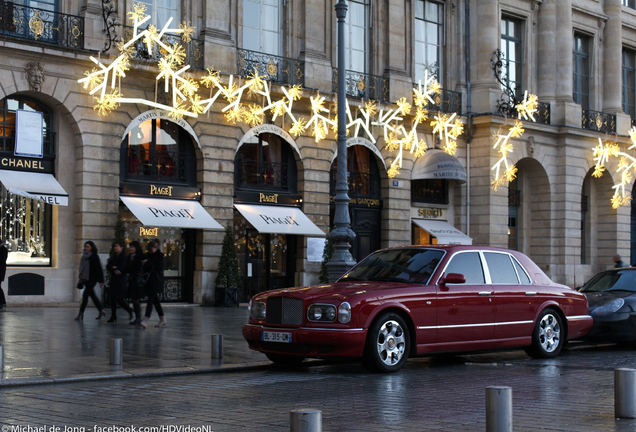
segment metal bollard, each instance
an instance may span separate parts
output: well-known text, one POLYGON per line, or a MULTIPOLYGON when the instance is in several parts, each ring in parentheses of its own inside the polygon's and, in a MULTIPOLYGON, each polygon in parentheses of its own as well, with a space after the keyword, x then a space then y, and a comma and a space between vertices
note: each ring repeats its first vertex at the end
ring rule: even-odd
POLYGON ((512 388, 505 386, 490 386, 486 388, 486 432, 513 432, 512 421, 512 388))
POLYGON ((290 432, 322 432, 322 414, 320 410, 312 409, 301 409, 290 411, 290 432))
POLYGON ((111 338, 110 343, 110 365, 122 365, 123 345, 123 340, 120 338, 111 338))
POLYGON ((212 344, 211 353, 211 359, 223 359, 223 334, 212 334, 211 339, 211 346, 212 344))
POLYGON ((0 373, 4 372, 4 353, 3 346, 4 345, 0 344, 0 373))
POLYGON ((636 418, 636 369, 618 368, 620 369, 615 369, 614 379, 615 377, 615 417, 620 418, 636 418))

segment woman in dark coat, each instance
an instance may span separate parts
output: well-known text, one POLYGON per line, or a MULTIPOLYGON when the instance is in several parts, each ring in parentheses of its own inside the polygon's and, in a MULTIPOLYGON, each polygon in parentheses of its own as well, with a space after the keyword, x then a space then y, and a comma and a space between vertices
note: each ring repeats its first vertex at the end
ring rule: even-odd
POLYGON ((127 286, 126 267, 127 257, 124 251, 124 243, 116 241, 113 245, 113 254, 107 262, 106 268, 110 275, 110 280, 111 316, 107 322, 112 323, 117 321, 117 317, 116 312, 118 304, 129 313, 131 321, 133 317, 133 311, 125 300, 127 296, 127 286))
POLYGON ((151 274, 145 286, 148 298, 145 316, 139 324, 144 328, 146 328, 152 312, 153 306, 157 309, 160 320, 156 327, 164 327, 167 323, 159 299, 159 294, 163 293, 164 283, 164 265, 163 261, 164 255, 159 249, 159 245, 157 241, 153 240, 148 245, 147 255, 142 267, 144 271, 151 271, 151 274))
POLYGON ((84 288, 82 301, 79 313, 75 320, 82 321, 89 297, 92 299, 99 312, 97 319, 101 319, 105 314, 101 303, 94 290, 95 285, 99 283, 102 288, 104 284, 104 279, 102 267, 98 254, 98 249, 92 241, 87 241, 84 245, 84 250, 80 262, 78 288, 84 288))
POLYGON ((138 325, 142 321, 140 301, 141 298, 145 297, 145 286, 138 286, 137 279, 142 267, 142 261, 146 259, 145 254, 143 254, 141 244, 137 241, 132 241, 129 245, 129 250, 130 252, 127 258, 128 286, 129 292, 133 305, 135 315, 135 319, 130 321, 130 324, 138 325))

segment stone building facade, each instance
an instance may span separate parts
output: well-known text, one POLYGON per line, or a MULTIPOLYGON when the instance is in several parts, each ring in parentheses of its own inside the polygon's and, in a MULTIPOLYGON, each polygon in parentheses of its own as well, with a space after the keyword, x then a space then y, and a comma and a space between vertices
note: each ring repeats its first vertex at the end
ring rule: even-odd
MULTIPOLYGON (((354 119, 363 119, 364 104, 374 100, 378 109, 368 133, 351 127, 348 144, 352 226, 357 235, 352 251, 357 259, 378 248, 416 243, 464 241, 523 250, 556 281, 576 287, 598 271, 613 265, 612 256, 619 252, 626 261, 635 257, 631 206, 613 208, 611 200, 622 175, 618 157, 609 159, 600 178, 592 176, 596 163, 592 149, 601 143, 617 142, 620 151, 631 155, 629 134, 636 107, 636 12, 632 0, 350 0, 346 29, 347 94, 354 119), (421 156, 404 149, 398 175, 388 175, 399 155, 388 145, 380 117, 402 99, 415 106, 413 87, 432 74, 443 89, 427 107, 430 118, 415 129, 429 150, 421 156), (523 121, 524 135, 512 139, 508 161, 518 169, 515 180, 493 187, 493 168, 501 156, 493 147, 496 135, 514 125, 514 113, 505 107, 522 100, 525 90, 539 97, 538 121, 523 121), (454 112, 464 127, 453 156, 445 152, 431 119, 454 112), (503 52, 497 77, 493 69, 494 52, 503 52)), ((310 128, 298 135, 289 132, 294 124, 289 115, 262 111, 259 125, 227 118, 232 99, 221 95, 205 114, 176 118, 157 106, 171 106, 172 92, 164 93, 156 63, 167 51, 151 51, 139 41, 126 74, 115 81, 120 94, 136 99, 100 115, 95 97, 77 81, 99 64, 109 65, 119 57, 117 43, 135 36, 129 17, 138 1, 52 0, 21 5, 0 0, 0 140, 3 221, 0 233, 11 250, 7 283, 9 303, 73 302, 80 297, 75 285, 82 243, 93 239, 105 260, 121 216, 128 240, 160 239, 167 257, 165 300, 210 304, 243 301, 262 289, 318 283, 324 234, 328 233, 333 219, 333 167, 337 152, 336 134, 328 127, 325 136, 315 140, 310 128), (214 288, 225 225, 233 225, 244 283, 238 292, 225 293, 214 288), (43 113, 43 157, 15 153, 20 132, 18 111, 25 120, 29 113, 43 113), (200 224, 183 221, 200 206, 214 221, 200 224), (150 198, 151 214, 175 219, 155 224, 137 208, 150 198), (30 173, 50 176, 39 182, 30 173)), ((160 30, 170 18, 195 28, 190 42, 182 33, 169 40, 184 45, 191 78, 199 82, 215 69, 222 85, 244 85, 255 70, 271 83, 271 100, 284 100, 292 85, 303 85, 302 97, 294 103, 293 117, 309 121, 316 112, 311 102, 324 97, 325 119, 335 120, 337 46, 335 0, 143 0, 150 22, 160 30)), ((265 96, 245 92, 245 104, 267 105, 265 96)), ((408 129, 414 124, 415 109, 398 120, 408 129)), ((212 98, 212 90, 200 88, 201 99, 212 98)))

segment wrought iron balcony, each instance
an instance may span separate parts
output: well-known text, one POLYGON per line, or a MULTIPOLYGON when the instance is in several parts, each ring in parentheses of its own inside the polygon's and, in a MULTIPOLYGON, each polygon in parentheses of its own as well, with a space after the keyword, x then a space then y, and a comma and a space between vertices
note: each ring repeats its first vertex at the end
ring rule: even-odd
POLYGON ((304 69, 305 65, 304 61, 242 49, 238 49, 238 72, 241 77, 248 78, 256 73, 266 80, 276 84, 285 85, 299 85, 304 86, 304 69))
POLYGON ((608 113, 594 111, 592 110, 582 109, 582 128, 588 130, 611 134, 616 134, 616 115, 608 113))
MULTIPOLYGON (((444 89, 442 89, 440 94, 433 95, 434 103, 428 102, 424 108, 430 111, 437 111, 445 113, 454 113, 461 114, 462 106, 461 93, 444 89)), ((414 87, 418 87, 418 83, 413 83, 414 87)))
MULTIPOLYGON (((379 176, 372 176, 369 172, 349 171, 347 177, 349 190, 348 194, 350 198, 379 198, 381 195, 381 180, 379 176)), ((331 173, 331 185, 330 196, 336 196, 337 176, 337 170, 333 169, 331 173)))
MULTIPOLYGON (((186 64, 190 65, 191 69, 196 70, 204 70, 204 41, 195 39, 192 39, 188 42, 184 41, 181 35, 167 34, 163 34, 162 41, 167 45, 173 46, 176 42, 183 47, 186 55, 186 64)), ((165 55, 160 46, 156 45, 152 47, 152 54, 150 54, 142 38, 135 42, 136 50, 133 59, 152 62, 157 62, 165 55)), ((123 26, 123 40, 127 41, 131 40, 133 36, 134 28, 129 26, 123 26)))
POLYGON ((276 163, 241 160, 238 170, 238 186, 244 188, 264 187, 276 189, 288 189, 288 163, 276 163))
MULTIPOLYGON (((385 103, 389 103, 389 80, 383 77, 357 72, 346 70, 346 96, 356 98, 362 98, 366 100, 374 100, 385 103)), ((332 91, 337 94, 338 86, 338 70, 333 67, 332 78, 332 91)))
POLYGON ((138 146, 130 146, 128 156, 127 179, 134 179, 185 181, 186 177, 185 169, 186 167, 186 156, 185 152, 151 150, 138 146))
POLYGON ((0 35, 11 36, 64 47, 82 49, 84 48, 84 18, 77 16, 53 12, 47 10, 29 7, 14 3, 0 0, 0 35))
POLYGON ((535 116, 537 123, 549 125, 551 121, 551 110, 550 103, 538 101, 538 110, 535 116))

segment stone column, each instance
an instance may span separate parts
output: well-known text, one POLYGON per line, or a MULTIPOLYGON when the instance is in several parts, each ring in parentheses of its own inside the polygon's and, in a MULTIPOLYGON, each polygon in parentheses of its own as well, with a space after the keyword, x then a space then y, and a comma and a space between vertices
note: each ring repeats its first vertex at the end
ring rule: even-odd
MULTIPOLYGON (((300 34, 300 55, 299 59, 305 62, 305 87, 317 89, 328 93, 332 93, 332 63, 329 59, 333 52, 335 56, 336 36, 335 18, 334 3, 330 1, 326 2, 322 0, 305 0, 304 8, 300 8, 300 24, 297 28, 300 34)), ((334 56, 333 66, 335 67, 337 62, 334 56)))
POLYGON ((231 30, 237 28, 236 23, 232 20, 238 16, 236 9, 237 2, 233 2, 230 0, 205 0, 203 23, 200 34, 205 43, 205 65, 214 65, 215 69, 232 74, 236 73, 236 34, 231 30))
POLYGON ((540 101, 546 102, 555 100, 556 82, 556 76, 554 72, 556 65, 556 47, 555 45, 557 25, 556 10, 556 0, 544 0, 539 9, 537 51, 538 75, 537 83, 538 85, 537 94, 540 101))
POLYGON ((474 112, 494 112, 497 99, 502 95, 493 72, 491 62, 494 51, 499 48, 499 36, 500 18, 498 8, 498 0, 472 0, 471 5, 471 40, 470 44, 471 54, 471 76, 475 78, 472 81, 472 106, 474 112))
MULTIPOLYGON (((385 23, 382 31, 386 32, 385 36, 385 40, 388 45, 388 50, 386 51, 387 61, 386 75, 389 80, 391 100, 397 100, 403 97, 410 98, 413 94, 412 90, 413 86, 413 74, 407 72, 412 68, 414 53, 410 56, 407 55, 407 47, 411 46, 414 13, 412 9, 412 3, 401 0, 388 0, 388 6, 386 12, 388 19, 385 23)), ((380 76, 383 71, 378 71, 380 76)))
POLYGON ((573 38, 572 15, 572 0, 556 0, 556 70, 555 76, 557 77, 555 85, 556 101, 556 108, 553 116, 552 123, 559 125, 568 125, 576 127, 581 127, 581 106, 573 102, 573 38))
POLYGON ((622 17, 622 8, 620 0, 605 0, 605 12, 608 17, 604 32, 603 51, 603 111, 613 113, 622 112, 622 17))

